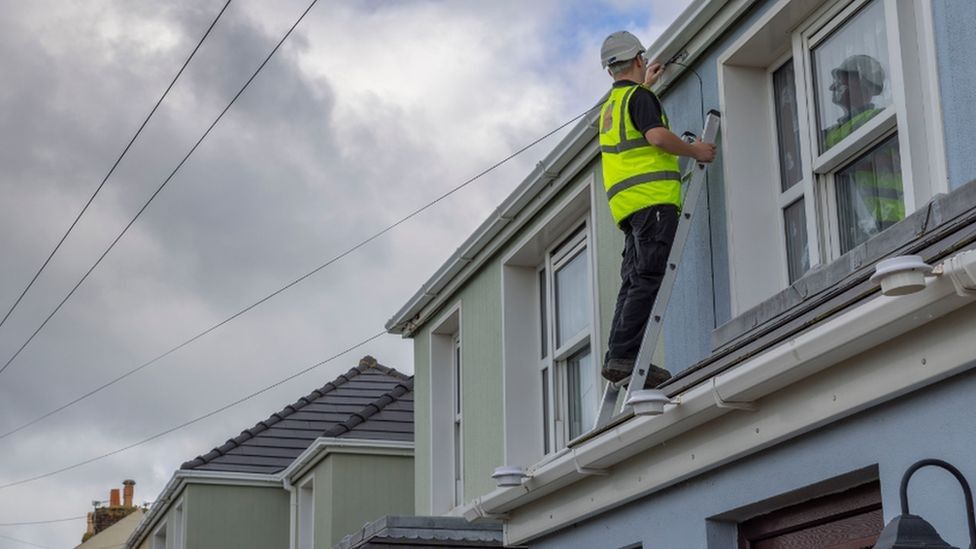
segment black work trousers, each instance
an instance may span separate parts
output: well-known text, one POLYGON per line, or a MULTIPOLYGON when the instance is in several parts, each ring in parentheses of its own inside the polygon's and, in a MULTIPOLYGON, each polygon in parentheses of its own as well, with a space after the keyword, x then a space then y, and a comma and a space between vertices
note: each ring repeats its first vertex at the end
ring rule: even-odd
POLYGON ((675 205, 658 205, 639 210, 621 221, 620 226, 626 236, 621 269, 621 285, 611 326, 606 358, 633 359, 637 356, 650 313, 667 268, 667 261, 675 236, 679 213, 675 205))

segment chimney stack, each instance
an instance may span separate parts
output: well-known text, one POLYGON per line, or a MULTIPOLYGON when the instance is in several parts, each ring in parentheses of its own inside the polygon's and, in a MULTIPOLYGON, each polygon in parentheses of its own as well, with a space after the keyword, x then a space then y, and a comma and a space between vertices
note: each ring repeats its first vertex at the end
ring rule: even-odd
POLYGON ((134 489, 135 481, 130 479, 123 481, 124 488, 123 489, 123 505, 126 507, 133 507, 133 501, 134 489))
POLYGON ((116 488, 110 490, 110 507, 120 507, 120 490, 116 488))

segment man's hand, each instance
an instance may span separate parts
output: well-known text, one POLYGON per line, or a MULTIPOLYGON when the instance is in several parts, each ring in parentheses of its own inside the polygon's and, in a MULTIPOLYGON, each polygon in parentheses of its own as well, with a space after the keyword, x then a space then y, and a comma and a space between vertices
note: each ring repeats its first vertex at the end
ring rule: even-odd
POLYGON ((701 163, 709 163, 713 161, 716 155, 716 144, 703 142, 700 138, 690 146, 693 148, 694 152, 693 156, 695 160, 701 163))
POLYGON ((643 84, 649 88, 660 78, 664 71, 664 66, 660 63, 656 62, 650 64, 647 68, 643 84))

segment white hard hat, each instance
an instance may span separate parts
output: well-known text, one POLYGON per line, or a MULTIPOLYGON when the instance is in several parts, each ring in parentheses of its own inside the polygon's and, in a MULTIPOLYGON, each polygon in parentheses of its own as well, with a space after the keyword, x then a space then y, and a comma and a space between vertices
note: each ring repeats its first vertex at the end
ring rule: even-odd
POLYGON ((639 39, 628 31, 618 31, 609 35, 605 40, 601 49, 601 60, 603 68, 605 68, 612 64, 630 60, 635 58, 645 50, 639 39))
POLYGON ((832 74, 844 73, 855 74, 860 78, 876 87, 879 91, 884 89, 885 76, 885 72, 880 62, 870 56, 862 54, 857 54, 849 57, 842 62, 840 66, 832 70, 832 74))

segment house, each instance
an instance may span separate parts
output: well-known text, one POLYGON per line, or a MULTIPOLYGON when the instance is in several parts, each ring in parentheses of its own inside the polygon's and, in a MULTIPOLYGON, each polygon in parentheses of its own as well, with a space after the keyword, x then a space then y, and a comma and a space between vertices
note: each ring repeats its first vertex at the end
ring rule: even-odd
POLYGON ((331 546, 346 534, 385 514, 413 512, 413 378, 380 364, 368 355, 354 368, 211 451, 181 465, 125 545, 133 549, 199 549, 221 547, 264 549, 300 549, 331 546))
POLYGON ((119 488, 111 489, 107 507, 103 501, 94 501, 95 509, 87 514, 87 529, 82 538, 82 543, 75 549, 90 549, 121 546, 135 529, 144 515, 144 509, 133 503, 135 480, 124 480, 121 499, 119 488))
MULTIPOLYGON (((416 377, 415 492, 417 513, 503 520, 505 543, 542 548, 597 548, 870 547, 884 524, 901 513, 899 490, 903 474, 920 458, 942 458, 976 481, 976 413, 970 403, 976 388, 976 324, 974 246, 976 234, 976 112, 976 62, 969 46, 976 37, 976 3, 954 0, 695 0, 648 51, 652 59, 676 59, 656 86, 675 133, 701 130, 702 113, 714 108, 723 113, 718 160, 709 166, 705 201, 700 201, 654 360, 676 375, 660 387, 674 402, 660 416, 624 416, 592 432, 603 383, 598 373, 616 296, 622 238, 606 207, 594 112, 578 124, 386 325, 389 331, 413 339, 416 377), (883 296, 872 276, 880 260, 913 254, 937 269, 909 295, 883 296), (491 472, 502 465, 523 467, 526 477, 516 486, 496 487, 491 472), (862 102, 856 106, 847 90, 856 71, 862 102)), ((961 547, 968 536, 960 491, 949 475, 924 468, 910 485, 911 510, 930 520, 945 539, 961 547)))

